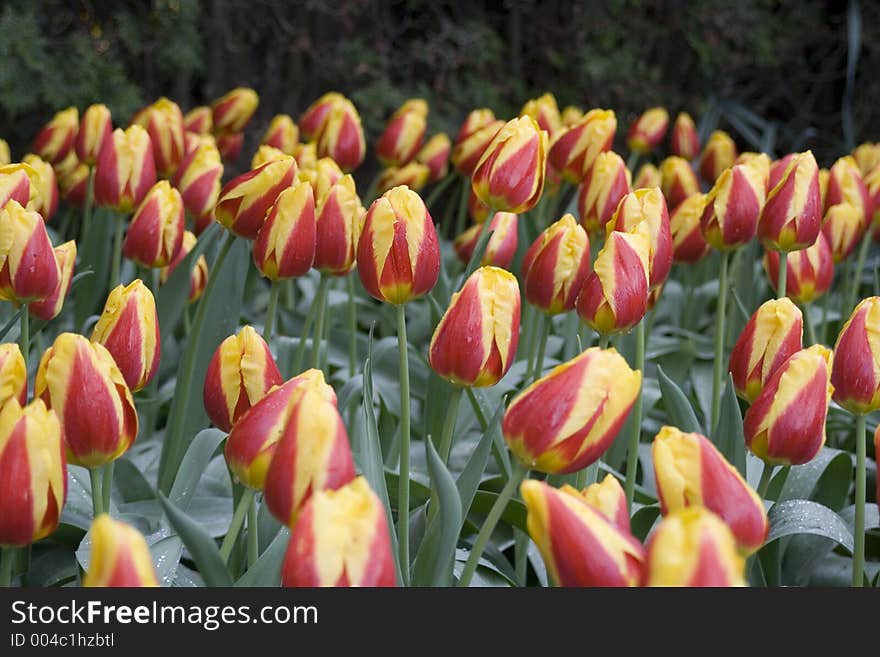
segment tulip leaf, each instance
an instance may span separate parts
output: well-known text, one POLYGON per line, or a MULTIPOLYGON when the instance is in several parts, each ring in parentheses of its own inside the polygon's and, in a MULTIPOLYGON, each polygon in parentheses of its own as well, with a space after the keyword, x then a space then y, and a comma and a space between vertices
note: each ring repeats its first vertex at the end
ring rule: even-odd
POLYGON ((223 431, 215 428, 201 430, 191 442, 177 472, 169 497, 174 504, 183 511, 187 511, 197 486, 208 465, 214 456, 220 443, 225 439, 226 435, 223 431))
MULTIPOLYGON (((510 499, 502 514, 501 519, 508 524, 527 532, 526 519, 527 514, 525 505, 521 500, 515 499, 510 499)), ((470 512, 482 514, 488 514, 498 497, 498 493, 484 490, 477 490, 470 512)))
POLYGON ((98 310, 105 300, 110 269, 111 252, 115 222, 124 220, 116 213, 100 208, 94 208, 87 237, 78 250, 79 269, 91 268, 95 275, 85 279, 74 296, 74 327, 82 327, 89 316, 98 310))
POLYGON ((732 378, 729 374, 728 379, 722 398, 718 425, 713 432, 712 441, 727 460, 732 465, 745 477, 746 473, 746 466, 745 443, 743 421, 739 405, 734 389, 732 378))
POLYGON ((822 505, 812 501, 803 499, 780 501, 772 507, 768 514, 770 529, 765 545, 784 537, 805 534, 809 534, 826 538, 838 543, 852 553, 853 549, 853 538, 851 532, 842 518, 832 510, 822 505))
POLYGON ((703 432, 693 408, 681 388, 664 373, 662 368, 658 366, 658 379, 664 406, 669 422, 684 432, 703 432))
POLYGON ((853 469, 851 456, 846 452, 824 446, 814 459, 803 465, 791 467, 778 500, 809 499, 833 509, 841 509, 848 498, 853 469))
POLYGON ((235 583, 235 587, 278 587, 281 582, 280 575, 290 536, 288 528, 282 528, 258 559, 235 583))
POLYGON ((203 528, 160 492, 158 497, 169 522, 178 534, 193 558, 207 586, 232 586, 233 581, 215 542, 203 528))
POLYGON ((75 554, 65 547, 54 547, 38 554, 35 547, 35 554, 26 573, 24 573, 22 585, 26 587, 49 587, 62 584, 67 581, 76 580, 79 570, 75 554))
POLYGON ((493 443, 501 435, 501 418, 505 410, 503 400, 499 405, 487 428, 472 454, 466 465, 458 477, 456 483, 461 501, 463 515, 467 514, 473 502, 474 497, 478 491, 482 476, 486 467, 493 443))
POLYGON ((24 305, 16 310, 16 311, 2 328, 0 328, 0 340, 1 342, 12 328, 13 326, 17 325, 22 313, 25 309, 24 305))
POLYGON ((155 491, 139 469, 126 455, 116 460, 115 465, 114 488, 118 490, 123 501, 127 503, 142 501, 149 501, 155 503, 155 491))

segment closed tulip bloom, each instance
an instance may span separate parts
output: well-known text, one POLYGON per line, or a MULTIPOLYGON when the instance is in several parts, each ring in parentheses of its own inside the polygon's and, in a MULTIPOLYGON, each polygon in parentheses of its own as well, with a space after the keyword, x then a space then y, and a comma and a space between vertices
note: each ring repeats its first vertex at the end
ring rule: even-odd
POLYGON ((61 198, 67 203, 75 207, 82 207, 84 202, 87 191, 89 174, 89 166, 79 161, 74 152, 71 151, 64 163, 56 167, 56 175, 60 190, 61 198))
POLYGON ((639 585, 645 560, 645 549, 629 532, 617 527, 600 512, 589 504, 572 487, 554 488, 542 481, 527 479, 521 486, 521 493, 526 506, 528 533, 537 546, 553 580, 560 587, 630 587, 639 585))
POLYGON ((434 286, 438 278, 440 260, 438 240, 431 216, 419 195, 406 187, 402 186, 391 189, 374 201, 367 213, 362 233, 359 238, 357 257, 359 275, 367 292, 379 300, 398 305, 426 295, 434 286))
POLYGON ((636 232, 626 233, 615 231, 609 233, 605 243, 597 257, 593 271, 586 280, 577 298, 577 312, 581 319, 600 334, 607 335, 628 331, 639 322, 647 311, 649 288, 649 263, 650 239, 646 226, 640 226, 636 232))
POLYGON ((880 225, 880 165, 866 174, 864 179, 870 200, 870 204, 872 209, 872 214, 866 222, 866 224, 871 226, 874 231, 874 240, 878 241, 878 234, 877 230, 880 225))
POLYGON ((17 343, 2 343, 0 347, 0 408, 10 399, 16 399, 21 405, 25 404, 27 396, 27 373, 25 363, 19 347, 17 343))
POLYGON ((123 522, 114 520, 105 512, 97 517, 90 528, 91 550, 89 566, 82 583, 83 587, 159 587, 148 545, 144 537, 138 530, 123 522))
POLYGON ((308 181, 312 186, 316 203, 320 203, 324 198, 329 190, 345 175, 346 175, 335 161, 328 157, 324 157, 316 160, 307 168, 300 168, 297 176, 300 181, 308 181))
POLYGON ((376 156, 387 167, 401 167, 412 160, 422 145, 427 124, 428 106, 423 99, 409 99, 392 115, 376 145, 376 156))
POLYGON ((217 133, 241 133, 254 114, 259 104, 259 97, 253 89, 242 87, 237 87, 212 103, 212 112, 213 130, 217 133))
POLYGON ((865 225, 872 220, 872 201, 858 166, 853 156, 847 156, 838 159, 829 171, 826 191, 823 201, 823 208, 826 213, 835 205, 846 203, 857 209, 860 217, 865 225))
POLYGON ((429 182, 437 182, 447 175, 449 167, 449 160, 451 149, 451 142, 446 133, 438 133, 429 139, 419 151, 416 156, 416 160, 428 167, 429 173, 429 182))
POLYGON ((647 545, 647 564, 645 585, 655 587, 746 587, 745 572, 745 560, 737 548, 735 537, 723 520, 706 508, 698 506, 692 506, 674 511, 665 517, 656 528, 647 545))
POLYGON ((299 142, 299 129, 290 116, 286 114, 278 114, 272 118, 262 140, 262 144, 274 147, 280 150, 287 155, 293 155, 295 149, 299 142))
POLYGON ((709 247, 702 233, 701 221, 707 201, 706 195, 698 193, 689 197, 680 203, 670 215, 670 228, 673 244, 673 262, 694 263, 700 260, 707 254, 709 247))
POLYGON ((60 273, 44 222, 38 213, 24 208, 17 201, 11 200, 0 210, 0 299, 12 301, 24 304, 45 299, 54 292, 58 284, 60 273))
POLYGON ((364 135, 360 117, 354 105, 346 99, 330 111, 323 128, 317 140, 317 157, 331 157, 344 171, 349 172, 358 167, 364 159, 366 147, 364 135))
POLYGON ((109 141, 113 131, 111 115, 109 110, 104 104, 95 104, 88 107, 83 114, 75 140, 75 149, 79 160, 90 167, 95 165, 105 142, 109 141))
POLYGON ((865 225, 862 213, 860 209, 848 203, 842 203, 829 207, 825 215, 822 231, 828 241, 834 263, 838 263, 846 259, 854 252, 865 232, 865 225))
POLYGON ((669 115, 666 109, 661 107, 656 107, 646 110, 630 127, 627 137, 628 148, 632 151, 647 155, 660 144, 665 136, 669 125, 669 115))
POLYGON ((351 272, 357 263, 358 246, 363 227, 365 211, 356 192, 355 183, 351 175, 346 174, 331 186, 322 197, 316 210, 316 246, 313 267, 323 274, 343 276, 351 272))
POLYGON ((160 176, 169 177, 175 172, 185 153, 184 130, 184 119, 181 109, 177 104, 166 97, 162 97, 146 109, 142 121, 138 123, 146 129, 152 142, 156 168, 160 176))
POLYGON ((629 368, 624 358, 614 349, 589 348, 577 357, 558 366, 520 393, 509 405, 503 419, 502 431, 510 449, 519 460, 531 469, 547 473, 571 473, 586 467, 597 460, 608 448, 622 427, 640 391, 642 374, 629 368), (547 408, 553 408, 553 413, 547 413, 547 408))
MULTIPOLYGON (((188 303, 192 303, 200 297, 207 283, 208 273, 208 268, 207 261, 204 255, 200 255, 196 262, 192 267, 190 277, 190 289, 188 297, 188 303)), ((160 272, 160 283, 164 284, 176 268, 190 252, 198 241, 194 233, 185 230, 181 248, 176 256, 167 267, 162 268, 160 272)))
POLYGON ((98 157, 95 172, 95 200, 98 205, 112 208, 122 213, 129 213, 139 204, 156 181, 156 172, 151 139, 145 130, 136 124, 124 130, 116 129, 105 142, 98 157))
POLYGON ((747 164, 739 164, 721 173, 706 198, 706 205, 701 221, 702 231, 707 242, 718 250, 725 251, 735 249, 749 242, 754 237, 759 217, 765 202, 765 183, 759 170, 747 164))
MULTIPOLYGON (((477 165, 490 145, 505 125, 505 121, 497 120, 492 121, 464 137, 461 137, 461 131, 452 151, 451 162, 460 173, 468 177, 473 175, 477 165)), ((465 126, 461 126, 463 131, 465 126)))
POLYGON ((220 192, 223 169, 220 154, 216 147, 210 143, 202 143, 187 155, 181 163, 173 179, 173 185, 179 190, 185 209, 196 219, 209 219, 217 202, 220 192))
POLYGON ((686 159, 676 156, 671 156, 662 161, 660 168, 661 178, 661 189, 666 199, 668 207, 673 208, 690 196, 700 192, 700 185, 695 173, 686 159))
POLYGON ((820 230, 822 215, 821 202, 818 179, 818 167, 812 153, 808 151, 792 157, 780 181, 770 190, 758 223, 757 233, 766 248, 781 251, 794 251, 803 249, 814 243, 820 230))
POLYGON ((561 173, 564 179, 574 184, 580 184, 587 176, 600 154, 610 150, 612 146, 617 126, 616 114, 611 110, 592 109, 579 122, 555 136, 549 150, 549 161, 553 168, 561 173))
POLYGON ((283 380, 266 342, 250 325, 242 327, 238 334, 227 337, 215 350, 206 373, 203 391, 203 400, 206 413, 213 424, 228 433, 241 416, 267 394, 270 389, 281 384, 283 380))
POLYGON ((849 411, 856 414, 864 414, 880 408, 880 369, 878 365, 880 353, 880 297, 872 296, 860 302, 841 330, 834 349, 835 357, 830 380, 834 387, 834 400, 849 411))
POLYGON ((282 159, 286 155, 281 150, 273 146, 262 144, 258 148, 251 161, 251 170, 255 169, 264 164, 271 161, 282 159))
POLYGON ((43 218, 45 222, 49 222, 57 212, 59 201, 59 190, 56 175, 52 165, 42 159, 38 156, 33 154, 26 154, 22 161, 33 169, 37 174, 36 178, 31 181, 31 185, 37 187, 36 202, 33 207, 43 218))
POLYGON ((700 153, 700 144, 699 137, 696 126, 691 116, 686 112, 680 112, 676 117, 672 130, 670 140, 670 151, 673 155, 681 157, 689 161, 696 159, 700 153))
POLYGON ((307 182, 302 182, 281 192, 269 213, 265 223, 257 235, 253 249, 253 258, 258 270, 269 279, 274 281, 302 276, 308 272, 314 262, 316 237, 315 200, 311 185, 307 182))
POLYGON ((224 162, 231 163, 235 162, 239 157, 243 144, 244 133, 224 133, 216 136, 216 145, 224 162))
POLYGON ((598 154, 578 190, 578 209, 582 225, 589 234, 601 231, 613 216, 621 199, 631 191, 631 175, 622 158, 612 150, 598 154))
POLYGON ((28 311, 32 316, 45 321, 53 319, 59 314, 68 295, 71 287, 77 253, 76 242, 71 240, 54 248, 54 255, 58 265, 59 273, 58 283, 54 291, 44 299, 28 304, 28 311))
MULTIPOLYGON (((518 240, 517 221, 517 215, 512 213, 498 212, 492 219, 489 228, 492 232, 487 243, 485 251, 480 263, 481 266, 490 265, 504 269, 510 269, 517 247, 518 240)), ((476 224, 457 237, 454 243, 454 247, 459 258, 465 265, 469 262, 478 241, 482 227, 480 224, 476 224)))
POLYGON ((240 237, 253 240, 264 223, 267 213, 283 190, 291 186, 296 176, 297 168, 295 160, 288 155, 280 159, 268 162, 253 170, 238 176, 225 185, 221 191, 214 213, 215 219, 232 233, 240 237))
MULTIPOLYGON (((787 277, 786 296, 802 304, 810 303, 827 292, 830 288, 834 278, 834 267, 833 258, 827 238, 820 232, 814 244, 806 249, 789 253, 787 260, 787 277)), ((776 292, 778 278, 780 257, 778 252, 769 250, 764 254, 763 265, 772 289, 776 292)))
MULTIPOLYGON (((591 484, 582 491, 581 495, 587 504, 591 506, 622 532, 630 533, 630 518, 624 489, 616 477, 608 473, 601 482, 591 484)), ((566 490, 568 486, 563 486, 561 490, 566 490)))
POLYGON ((116 459, 127 451, 137 436, 138 419, 131 393, 111 353, 100 343, 90 342, 83 336, 71 333, 62 333, 42 356, 35 379, 34 397, 41 399, 56 412, 61 423, 69 462, 89 468, 98 467, 116 459))
POLYGON ((496 117, 493 111, 489 108, 479 108, 471 111, 465 119, 460 127, 455 139, 456 146, 479 130, 496 121, 496 117))
POLYGON ((57 527, 67 491, 67 476, 61 428, 57 415, 38 399, 23 408, 14 396, 3 403, 0 413, 0 546, 9 547, 26 546, 51 534, 57 527))
MULTIPOLYGON (((290 432, 298 432, 300 440, 299 454, 304 468, 317 465, 316 461, 323 463, 332 451, 341 421, 335 407, 335 393, 325 382, 321 370, 308 370, 271 390, 235 423, 227 439, 224 452, 227 464, 236 478, 249 488, 261 490, 267 482, 267 475, 279 441, 290 432), (311 421, 307 427, 300 427, 301 420, 311 421), (329 413, 322 407, 324 403, 330 408, 329 413), (325 443, 322 439, 332 437, 325 443)), ((296 467, 295 452, 290 452, 285 467, 276 473, 289 483, 290 479, 289 469, 296 467)), ((309 480, 298 482, 307 490, 309 480)), ((348 447, 347 436, 343 435, 346 450, 348 447)), ((354 476, 352 465, 350 478, 354 476)), ((315 474, 309 469, 309 475, 315 474)))
POLYGON ((571 214, 567 214, 543 231, 533 243, 525 255, 522 264, 524 295, 530 303, 550 316, 573 310, 578 295, 590 271, 590 252, 589 239, 585 230, 579 225, 571 214))
POLYGON ((180 249, 185 228, 185 217, 183 201, 180 193, 164 179, 155 184, 150 190, 135 212, 129 225, 123 245, 123 253, 125 257, 146 268, 160 268, 168 265, 180 249))
POLYGON ((561 122, 563 127, 570 127, 579 122, 584 115, 583 109, 573 105, 567 105, 561 112, 561 122))
POLYGON ((45 160, 52 164, 60 162, 73 150, 79 126, 79 114, 76 107, 70 107, 55 114, 53 118, 41 129, 34 140, 33 151, 45 160))
POLYGON ((460 291, 453 294, 450 304, 435 330, 429 347, 429 363, 438 375, 456 385, 483 387, 494 385, 506 374, 514 360, 519 337, 520 315, 520 302, 519 285, 514 275, 503 269, 489 266, 477 269, 467 280, 460 291))
POLYGON ((852 155, 862 175, 866 175, 880 164, 880 143, 874 142, 866 142, 861 144, 853 150, 852 155))
POLYGON ((325 124, 331 109, 345 100, 344 96, 336 92, 328 92, 312 103, 300 117, 299 122, 300 131, 306 140, 317 140, 325 124))
POLYGON ((645 163, 638 170, 631 186, 632 189, 660 187, 662 181, 659 169, 651 163, 645 163))
POLYGON ((778 465, 800 465, 811 461, 821 449, 825 441, 825 424, 829 402, 834 389, 830 382, 832 367, 832 351, 821 345, 815 345, 795 353, 772 374, 744 417, 745 444, 754 454, 768 463, 778 465))
POLYGON ((197 106, 185 114, 184 119, 184 128, 186 132, 190 132, 202 135, 209 135, 213 130, 213 122, 212 109, 207 106, 197 106))
POLYGON ((769 183, 769 177, 772 164, 769 156, 765 153, 747 151, 739 154, 735 161, 734 165, 748 165, 758 172, 766 190, 770 190, 769 183))
POLYGON ((0 208, 4 207, 11 199, 28 209, 36 210, 40 202, 39 195, 39 186, 32 183, 37 181, 39 174, 29 165, 22 162, 0 166, 0 208))
POLYGON ((720 130, 715 130, 710 136, 701 156, 699 168, 700 175, 706 182, 713 184, 723 171, 733 165, 738 155, 736 144, 727 132, 720 130))
POLYGON ((718 515, 728 526, 744 552, 751 553, 761 547, 769 531, 769 524, 762 500, 741 475, 706 437, 697 433, 685 433, 674 427, 664 426, 653 440, 652 451, 655 476, 662 514, 688 507, 702 506, 718 515))
POLYGON ((420 192, 428 182, 430 175, 430 170, 426 165, 413 161, 401 167, 393 167, 384 170, 377 184, 377 192, 382 193, 398 186, 404 185, 416 192, 420 192))
MULTIPOLYGON (((818 177, 820 193, 820 199, 824 209, 827 196, 828 186, 830 175, 830 171, 825 168, 820 168, 818 172, 818 177)), ((871 204, 873 208, 873 200, 871 204)))
POLYGON ((359 477, 350 483, 336 490, 317 491, 304 508, 299 519, 293 528, 281 572, 282 586, 289 587, 394 587, 396 582, 395 567, 386 515, 379 499, 372 491, 363 477, 359 477))
POLYGON ((555 96, 551 93, 546 93, 541 96, 527 101, 519 112, 519 116, 528 116, 535 120, 541 129, 547 132, 548 136, 552 136, 558 131, 561 126, 561 116, 555 96))
POLYGON ((672 239, 668 212, 664 196, 658 187, 648 189, 637 189, 623 197, 613 217, 606 226, 607 233, 615 231, 630 232, 643 221, 647 224, 651 240, 649 259, 649 269, 650 275, 649 288, 659 287, 666 279, 672 266, 672 239))

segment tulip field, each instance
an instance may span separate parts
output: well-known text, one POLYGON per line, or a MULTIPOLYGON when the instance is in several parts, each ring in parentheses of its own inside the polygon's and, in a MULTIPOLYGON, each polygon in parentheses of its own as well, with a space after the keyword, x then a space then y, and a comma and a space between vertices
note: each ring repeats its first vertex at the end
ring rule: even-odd
POLYGON ((0 585, 16 587, 277 586, 380 587, 879 586, 880 576, 877 455, 880 445, 880 272, 874 240, 880 241, 880 143, 868 142, 825 163, 810 152, 759 152, 745 134, 728 133, 717 112, 705 118, 655 107, 625 121, 611 109, 560 108, 551 93, 527 101, 517 117, 497 117, 492 108, 463 109, 455 136, 433 130, 428 102, 412 97, 390 115, 381 135, 366 135, 354 102, 336 91, 257 126, 258 92, 241 86, 203 107, 183 108, 165 96, 125 118, 101 104, 58 110, 20 154, 0 144, 0 585))

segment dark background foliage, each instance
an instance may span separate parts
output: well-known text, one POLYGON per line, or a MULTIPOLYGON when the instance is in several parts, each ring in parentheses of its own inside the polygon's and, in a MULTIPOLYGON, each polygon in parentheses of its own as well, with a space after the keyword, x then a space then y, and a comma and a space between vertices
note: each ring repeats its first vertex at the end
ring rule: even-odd
POLYGON ((254 140, 273 114, 284 111, 296 117, 318 94, 335 88, 351 96, 361 111, 368 139, 375 138, 388 114, 407 97, 421 95, 431 102, 430 130, 453 131, 470 108, 491 105, 500 116, 512 117, 526 99, 551 90, 561 103, 615 108, 622 131, 645 108, 661 103, 674 112, 685 108, 710 128, 716 123, 732 132, 745 150, 762 146, 780 152, 811 147, 825 166, 852 143, 875 138, 880 109, 880 2, 683 0, 571 2, 567 0, 509 0, 498 2, 431 0, 325 2, 321 0, 124 0, 114 1, 15 0, 0 9, 0 133, 20 156, 41 124, 60 108, 100 101, 109 104, 118 123, 124 123, 137 108, 163 94, 173 97, 185 109, 211 100, 237 84, 255 87, 262 100, 250 134, 254 140), (847 101, 847 60, 855 65, 847 101))

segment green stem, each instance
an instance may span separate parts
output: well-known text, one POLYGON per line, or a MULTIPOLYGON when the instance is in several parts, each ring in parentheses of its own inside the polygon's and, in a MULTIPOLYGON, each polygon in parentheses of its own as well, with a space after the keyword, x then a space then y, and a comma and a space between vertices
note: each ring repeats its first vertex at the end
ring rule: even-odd
POLYGON ((100 468, 97 467, 93 468, 89 468, 92 498, 93 504, 93 518, 97 518, 103 511, 102 477, 102 473, 100 468))
POLYGON ((268 344, 273 334, 276 318, 277 309, 281 285, 280 281, 272 281, 270 285, 270 294, 266 314, 263 335, 264 339, 268 344))
POLYGON ((80 244, 85 244, 86 239, 90 228, 93 211, 94 195, 95 167, 91 166, 89 171, 86 195, 84 203, 84 208, 80 240, 80 244))
POLYGON ((321 362, 320 357, 324 327, 326 316, 326 304, 328 292, 329 278, 322 273, 316 299, 317 306, 316 313, 315 330, 313 336, 312 363, 312 367, 316 369, 320 367, 321 362))
POLYGON ((543 318, 539 318, 540 326, 540 336, 538 339, 538 346, 537 355, 534 366, 534 370, 532 374, 533 381, 538 380, 543 372, 544 359, 547 345, 552 326, 552 318, 546 314, 543 318))
POLYGON ((183 310, 184 330, 184 334, 187 338, 190 334, 192 329, 192 321, 190 313, 188 308, 184 308, 183 310))
POLYGON ((842 318, 848 318, 856 304, 865 262, 872 238, 873 230, 867 230, 861 242, 855 266, 855 270, 851 279, 851 283, 848 289, 848 294, 846 304, 841 310, 841 314, 842 318))
POLYGON ((866 465, 866 416, 859 413, 856 417, 856 460, 855 505, 854 548, 852 582, 852 587, 862 587, 864 578, 865 546, 866 465))
MULTIPOLYGON (((485 253, 492 231, 488 228, 492 219, 488 218, 481 225, 478 239, 475 245, 474 250, 469 261, 462 278, 462 283, 479 267, 485 253)), ((494 211, 490 209, 490 217, 493 215, 494 211)))
POLYGON ((810 345, 818 344, 817 337, 813 321, 811 315, 809 305, 805 304, 803 306, 802 313, 808 340, 810 345))
POLYGON ((125 215, 114 214, 112 218, 115 222, 113 248, 111 259, 111 272, 109 282, 110 289, 112 289, 120 283, 120 278, 122 251, 122 246, 125 223, 125 215))
POLYGON ((256 495, 251 495, 248 507, 247 516, 247 548, 248 568, 252 568, 256 562, 259 556, 258 511, 257 513, 256 495))
POLYGON ((527 366, 524 382, 527 383, 532 375, 536 353, 535 353, 537 346, 536 323, 539 319, 537 310, 529 304, 526 305, 528 313, 523 329, 528 341, 526 350, 527 366))
POLYGON ((249 488, 245 488, 236 508, 227 533, 222 543, 220 550, 220 554, 224 563, 227 563, 248 511, 252 500, 256 491, 249 488))
POLYGON ((440 196, 448 187, 455 178, 455 174, 449 174, 438 183, 427 198, 425 204, 430 211, 436 201, 440 196))
POLYGON ((599 339, 598 345, 600 349, 607 349, 609 345, 611 338, 611 334, 600 334, 599 339))
POLYGON ((448 399, 446 414, 442 429, 441 440, 439 444, 439 454, 444 463, 448 462, 453 442, 453 437, 461 399, 464 391, 463 387, 457 386, 453 386, 448 399))
POLYGON ((491 536, 494 531, 501 516, 513 494, 527 473, 527 468, 518 461, 514 461, 511 475, 492 507, 478 534, 468 559, 465 565, 458 583, 458 587, 468 587, 472 579, 480 559, 491 536))
POLYGON ((295 310, 296 302, 296 283, 295 279, 288 279, 285 283, 284 287, 285 289, 285 307, 291 311, 295 310))
POLYGON ((307 337, 310 333, 313 325, 317 306, 317 299, 310 306, 306 316, 304 324, 300 335, 300 339, 294 361, 292 374, 298 374, 300 373, 305 355, 306 346, 308 341, 307 337))
POLYGON ((102 482, 102 508, 106 513, 110 513, 110 504, 114 473, 115 461, 111 461, 103 467, 102 482))
POLYGON ((400 459, 398 501, 399 512, 398 523, 399 561, 401 567, 404 586, 408 586, 410 577, 409 544, 410 452, 410 390, 408 356, 408 348, 405 305, 396 305, 399 360, 400 399, 401 410, 400 415, 400 459))
MULTIPOLYGON (((642 414, 642 394, 640 390, 635 402, 632 413, 632 431, 628 448, 625 485, 625 492, 628 508, 632 509, 638 461, 638 452, 641 434, 642 414)), ((635 368, 641 373, 644 381, 645 357, 645 320, 643 317, 636 326, 636 347, 635 368)))
POLYGON ((720 258, 719 289, 717 302, 714 353, 714 365, 710 431, 714 431, 719 416, 722 382, 725 369, 724 350, 726 305, 728 282, 727 283, 729 259, 729 252, 721 251, 720 258))
POLYGON ((767 491, 769 487, 775 467, 775 466, 764 461, 762 472, 757 489, 757 493, 762 500, 766 498, 767 491))
POLYGON ((348 318, 349 340, 349 377, 355 376, 357 369, 358 356, 357 349, 357 310, 355 298, 355 291, 354 278, 357 274, 353 273, 347 277, 346 282, 348 297, 348 318))
POLYGON ((462 233, 465 229, 467 214, 467 205, 471 184, 468 177, 462 175, 461 180, 462 184, 456 216, 453 239, 462 233))
POLYGON ((15 548, 11 547, 0 547, 0 587, 7 588, 11 585, 12 568, 15 556, 15 548))
POLYGON ((783 251, 779 253, 779 266, 777 286, 777 298, 781 299, 786 296, 787 288, 787 252, 783 251))
POLYGON ((828 322, 829 302, 831 295, 831 288, 824 294, 822 309, 822 338, 821 343, 826 344, 828 332, 827 328, 828 322))
POLYGON ((514 535, 515 543, 514 547, 515 551, 514 555, 516 580, 519 586, 526 586, 527 582, 529 537, 527 533, 519 529, 514 529, 514 535))
POLYGON ((631 173, 634 180, 636 176, 635 169, 639 162, 640 157, 639 153, 635 151, 631 151, 629 155, 626 164, 627 168, 631 173))
POLYGON ((24 304, 21 309, 21 313, 19 318, 20 322, 20 336, 19 340, 20 350, 24 360, 25 368, 25 372, 28 373, 30 345, 29 314, 27 304, 24 304))

